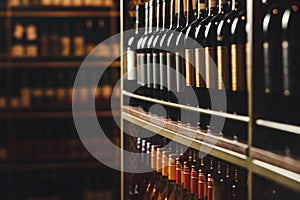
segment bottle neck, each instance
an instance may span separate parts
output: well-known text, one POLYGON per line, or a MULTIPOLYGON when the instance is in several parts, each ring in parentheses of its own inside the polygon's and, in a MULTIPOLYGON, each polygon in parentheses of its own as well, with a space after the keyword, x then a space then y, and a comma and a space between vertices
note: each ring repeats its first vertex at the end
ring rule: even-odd
POLYGON ((149 24, 148 33, 152 33, 153 31, 154 14, 154 0, 150 0, 149 3, 149 24))
POLYGON ((159 31, 162 26, 163 21, 162 20, 162 5, 161 0, 157 0, 156 7, 156 31, 159 31))
POLYGON ((136 20, 135 22, 136 26, 135 33, 138 34, 139 28, 143 27, 145 26, 144 22, 146 21, 142 19, 145 15, 144 11, 145 12, 144 6, 138 5, 136 7, 136 20))
POLYGON ((169 16, 170 24, 169 29, 171 29, 176 26, 175 13, 176 12, 175 7, 175 1, 177 0, 171 0, 170 3, 170 8, 169 6, 170 10, 170 14, 169 16))
POLYGON ((208 3, 208 16, 212 16, 216 14, 217 14, 218 10, 217 9, 217 0, 209 0, 208 3))
POLYGON ((190 24, 191 21, 193 21, 193 0, 184 0, 184 14, 186 17, 186 25, 190 24))
POLYGON ((198 0, 198 13, 197 17, 198 19, 202 17, 201 16, 206 12, 206 5, 205 0, 198 0))
POLYGON ((149 21, 149 4, 147 1, 145 4, 145 35, 148 31, 149 21))
POLYGON ((168 0, 163 0, 162 9, 162 29, 164 29, 170 26, 170 24, 171 18, 165 14, 171 13, 170 12, 170 1, 168 0))
POLYGON ((183 0, 176 0, 177 4, 175 4, 175 10, 177 11, 174 11, 178 14, 176 14, 177 20, 177 27, 179 27, 184 24, 184 14, 183 7, 184 3, 183 5, 183 0))
POLYGON ((227 0, 219 0, 218 5, 218 13, 223 13, 227 11, 228 9, 229 11, 229 8, 227 0))

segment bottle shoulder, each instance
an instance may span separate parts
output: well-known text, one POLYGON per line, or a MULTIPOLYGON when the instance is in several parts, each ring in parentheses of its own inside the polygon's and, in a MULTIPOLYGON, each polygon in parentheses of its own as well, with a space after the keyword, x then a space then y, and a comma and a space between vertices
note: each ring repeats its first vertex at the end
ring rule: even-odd
POLYGON ((231 28, 231 34, 234 35, 243 33, 246 34, 246 29, 245 31, 246 25, 246 17, 245 12, 240 12, 235 18, 232 23, 231 28))
POLYGON ((299 32, 299 27, 297 28, 293 28, 290 26, 296 26, 300 25, 300 20, 299 20, 300 15, 299 8, 297 4, 293 4, 283 11, 283 13, 281 21, 281 25, 283 30, 290 30, 295 29, 292 31, 299 32))

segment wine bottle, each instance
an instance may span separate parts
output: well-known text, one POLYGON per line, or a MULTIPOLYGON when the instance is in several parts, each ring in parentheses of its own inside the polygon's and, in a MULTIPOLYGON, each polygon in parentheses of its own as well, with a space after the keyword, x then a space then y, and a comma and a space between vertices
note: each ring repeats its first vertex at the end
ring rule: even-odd
POLYGON ((76 22, 75 24, 76 30, 75 34, 73 38, 73 43, 74 47, 73 52, 75 57, 83 57, 85 54, 86 49, 85 46, 85 38, 83 37, 82 30, 82 26, 81 22, 76 22))
POLYGON ((156 200, 159 192, 162 187, 164 187, 163 183, 164 184, 168 183, 167 182, 165 178, 165 182, 162 175, 162 160, 163 152, 167 150, 163 148, 157 148, 156 161, 156 180, 155 182, 149 198, 151 200, 156 200))
POLYGON ((197 172, 196 167, 194 164, 191 168, 191 178, 190 182, 191 181, 190 185, 191 189, 191 192, 187 199, 190 200, 198 200, 198 176, 197 172))
MULTIPOLYGON (((161 86, 167 86, 165 87, 161 87, 162 92, 161 93, 161 99, 165 101, 176 102, 174 97, 174 93, 171 91, 174 91, 176 87, 175 78, 175 70, 172 57, 172 52, 168 51, 168 42, 169 38, 173 35, 173 31, 177 26, 177 22, 175 14, 177 12, 175 8, 175 3, 177 6, 177 0, 167 0, 166 2, 170 1, 169 8, 169 9, 170 10, 166 9, 166 14, 169 11, 169 16, 166 16, 166 21, 165 28, 167 28, 167 24, 169 21, 169 26, 167 30, 164 29, 164 30, 161 37, 159 46, 161 50, 159 54, 160 54, 160 59, 159 59, 161 70, 161 81, 160 79, 161 86), (164 69, 166 70, 164 74, 164 69)), ((167 110, 167 118, 176 121, 178 120, 177 113, 177 109, 176 109, 172 107, 168 107, 167 110)))
MULTIPOLYGON (((197 73, 196 74, 196 83, 197 93, 196 91, 199 101, 199 106, 200 108, 204 108, 206 109, 211 107, 210 104, 210 98, 208 90, 211 86, 211 81, 210 83, 208 78, 203 79, 204 76, 205 78, 207 73, 206 71, 207 63, 209 67, 210 56, 208 51, 205 54, 204 48, 203 48, 205 44, 204 37, 206 27, 211 19, 218 13, 216 0, 209 0, 208 3, 208 10, 207 17, 200 22, 196 29, 195 36, 196 41, 201 45, 201 47, 195 49, 195 68, 197 73)), ((200 117, 200 125, 197 126, 199 126, 201 130, 206 131, 211 117, 205 114, 201 114, 200 117)), ((209 50, 208 47, 207 50, 209 50)))
POLYGON ((207 198, 206 181, 205 175, 203 169, 199 169, 198 185, 198 200, 205 200, 207 198))
MULTIPOLYGON (((127 41, 126 65, 127 69, 127 74, 125 84, 125 89, 130 92, 138 94, 141 94, 140 88, 138 88, 138 86, 139 82, 137 82, 138 78, 139 78, 137 72, 137 52, 138 46, 137 48, 139 37, 140 39, 143 34, 143 32, 139 30, 141 28, 145 26, 145 9, 144 5, 138 4, 135 11, 136 13, 135 30, 135 34, 130 37, 127 41)), ((129 101, 129 105, 136 106, 142 105, 141 104, 141 102, 135 99, 130 99, 129 101)))
MULTIPOLYGON (((172 13, 174 8, 174 0, 162 0, 162 18, 161 16, 162 22, 160 32, 158 33, 154 39, 153 44, 153 48, 158 54, 159 59, 158 57, 159 75, 160 73, 159 80, 159 90, 160 90, 157 98, 164 101, 168 101, 167 96, 167 78, 166 57, 166 51, 164 48, 163 50, 166 39, 166 35, 173 27, 173 23, 174 13, 172 13)), ((169 118, 169 108, 165 108, 167 112, 167 116, 165 117, 169 118)))
MULTIPOLYGON (((218 59, 217 55, 219 56, 223 52, 217 53, 217 30, 218 26, 223 18, 230 10, 229 6, 226 0, 219 0, 218 3, 218 11, 217 15, 216 15, 210 19, 209 23, 208 23, 204 33, 204 44, 205 52, 210 54, 209 55, 211 60, 216 64, 218 63, 217 59, 218 59)), ((207 65, 206 66, 206 82, 208 82, 212 89, 218 94, 218 90, 223 91, 227 89, 229 85, 229 78, 228 67, 227 69, 223 68, 222 61, 217 67, 217 69, 214 69, 214 65, 210 66, 207 66, 212 64, 209 60, 205 60, 207 65)), ((207 53, 205 59, 209 59, 207 53)), ((217 104, 217 109, 221 109, 217 104)))
POLYGON ((189 199, 189 198, 191 194, 190 186, 191 180, 191 172, 187 162, 185 161, 183 165, 183 190, 184 188, 183 193, 183 199, 189 199))
MULTIPOLYGON (((233 22, 231 28, 232 41, 231 48, 231 85, 233 93, 233 99, 232 103, 235 105, 234 112, 243 115, 247 115, 247 98, 246 75, 246 50, 247 46, 246 44, 247 40, 246 27, 246 15, 245 10, 241 10, 236 17, 233 22)), ((246 139, 243 135, 240 139, 246 139)))
MULTIPOLYGON (((151 45, 151 38, 154 32, 153 23, 154 25, 155 19, 155 13, 154 15, 155 5, 154 0, 150 0, 149 3, 149 25, 147 34, 143 37, 142 46, 141 48, 143 48, 145 53, 146 59, 145 61, 147 74, 145 75, 147 76, 146 80, 146 96, 149 97, 153 97, 153 75, 152 50, 151 46, 147 45, 150 43, 151 45)), ((149 111, 150 107, 148 107, 147 111, 149 111)))
POLYGON ((27 42, 26 47, 26 57, 35 58, 39 57, 38 56, 38 51, 39 53, 38 46, 38 31, 36 25, 32 24, 29 24, 26 29, 26 38, 27 42))
MULTIPOLYGON (((188 98, 192 93, 192 87, 194 84, 194 75, 193 58, 191 52, 187 50, 187 56, 185 50, 185 42, 184 36, 188 28, 195 18, 192 7, 193 3, 192 0, 184 0, 183 6, 184 10, 184 19, 185 23, 182 27, 178 34, 176 32, 175 47, 174 45, 175 53, 175 66, 176 72, 177 94, 181 104, 185 104, 190 105, 190 98, 188 98), (187 86, 186 91, 184 91, 185 86, 187 86), (185 81, 184 79, 185 76, 185 81)), ((181 111, 181 122, 186 123, 192 124, 194 123, 188 122, 194 118, 191 115, 189 118, 189 112, 185 111, 181 111)))
POLYGON ((156 199, 159 200, 163 200, 168 198, 169 192, 169 187, 173 187, 174 186, 175 174, 175 156, 177 156, 177 154, 171 154, 171 151, 163 151, 162 160, 162 171, 163 181, 160 188, 159 189, 158 194, 156 199))
MULTIPOLYGON (((176 76, 172 76, 173 74, 169 73, 169 76, 167 81, 169 82, 171 87, 172 87, 171 83, 174 83, 174 87, 176 84, 176 88, 169 88, 168 97, 169 101, 173 103, 178 103, 181 98, 181 102, 184 98, 183 87, 183 79, 180 77, 182 76, 184 72, 183 68, 179 68, 184 66, 183 65, 183 56, 178 53, 183 50, 178 45, 179 49, 175 49, 174 44, 178 35, 179 32, 185 27, 186 21, 186 17, 184 16, 183 7, 183 0, 175 0, 175 14, 177 22, 176 27, 169 36, 167 42, 167 49, 172 49, 172 52, 168 52, 167 55, 167 68, 171 70, 174 70, 176 76), (176 56, 176 52, 178 52, 177 54, 176 56), (175 90, 172 89, 177 89, 175 90)), ((176 117, 175 117, 177 121, 181 121, 181 117, 179 113, 179 110, 173 111, 176 113, 176 117)))
MULTIPOLYGON (((137 62, 137 82, 140 86, 139 90, 136 92, 140 95, 145 96, 146 94, 147 73, 146 60, 146 53, 144 49, 143 50, 144 37, 146 37, 148 32, 149 22, 149 2, 145 2, 145 30, 143 35, 138 39, 137 48, 137 52, 136 56, 137 62)), ((149 103, 143 102, 142 103, 142 108, 146 111, 148 111, 149 107, 149 103)))
POLYGON ((214 189, 215 191, 214 184, 214 180, 211 174, 208 174, 207 183, 207 200, 215 200, 215 196, 214 196, 215 194, 214 189))
MULTIPOLYGON (((196 60, 199 61, 199 58, 195 58, 195 53, 194 49, 195 49, 197 45, 193 42, 189 42, 188 46, 186 42, 185 43, 185 49, 186 67, 186 71, 188 71, 189 76, 186 81, 187 81, 187 87, 188 91, 192 92, 196 91, 197 82, 197 78, 200 76, 197 77, 197 74, 200 75, 200 71, 199 73, 195 68, 195 64, 196 60), (192 91, 191 89, 189 85, 191 85, 188 83, 193 83, 192 86, 192 91), (188 82, 188 78, 192 80, 188 82)), ((193 1, 193 6, 197 7, 193 9, 193 14, 198 17, 188 26, 185 32, 184 40, 188 41, 189 37, 191 39, 195 39, 195 35, 196 29, 202 21, 206 16, 207 14, 205 10, 206 4, 204 0, 200 0, 196 1, 193 1), (195 15, 195 11, 194 10, 197 10, 196 11, 196 15, 195 15)), ((189 98, 189 92, 186 92, 186 98, 187 102, 185 102, 189 105, 195 106, 199 106, 199 102, 200 100, 198 95, 196 95, 198 99, 189 98)), ((190 119, 192 119, 193 120, 192 125, 199 126, 199 115, 193 112, 191 112, 190 114, 189 112, 190 119)), ((189 119, 190 123, 192 122, 189 119)))
POLYGON ((225 187, 224 186, 224 181, 223 174, 221 169, 222 165, 221 161, 218 160, 217 168, 217 172, 215 180, 215 198, 216 200, 220 200, 224 198, 222 195, 224 191, 225 187))
POLYGON ((69 25, 66 23, 64 23, 63 26, 63 35, 61 37, 61 55, 64 57, 70 57, 71 53, 71 40, 69 30, 69 25))
POLYGON ((169 200, 179 200, 183 199, 183 189, 181 183, 181 164, 179 158, 177 158, 176 161, 176 175, 175 173, 176 179, 176 184, 172 191, 171 192, 169 198, 169 200))
MULTIPOLYGON (((139 192, 139 187, 138 189, 139 184, 138 183, 140 182, 140 178, 139 174, 134 173, 130 175, 129 189, 129 198, 131 199, 135 199, 135 197, 139 192)), ((144 150, 145 148, 146 142, 144 139, 142 144, 142 140, 139 136, 136 140, 136 147, 135 152, 137 153, 141 153, 142 151, 142 145, 144 150)), ((140 160, 135 161, 138 162, 140 162, 140 160)))
MULTIPOLYGON (((152 55, 153 79, 153 98, 160 99, 160 95, 159 97, 160 91, 160 84, 159 86, 160 80, 160 76, 159 55, 159 51, 157 48, 158 42, 158 38, 161 31, 163 20, 162 21, 163 15, 162 9, 163 7, 162 0, 156 0, 156 12, 155 10, 156 16, 156 27, 154 32, 148 41, 148 47, 151 48, 152 48, 152 55)), ((162 111, 160 110, 155 110, 154 113, 161 115, 162 115, 162 111)))
MULTIPOLYGON (((238 14, 243 8, 244 10, 244 0, 232 0, 231 3, 231 11, 226 15, 223 18, 220 22, 217 29, 217 63, 218 69, 223 70, 227 76, 223 78, 224 86, 227 93, 227 112, 229 112, 233 113, 234 111, 233 104, 231 100, 231 97, 232 93, 230 85, 231 79, 231 51, 230 47, 232 43, 231 30, 231 26, 233 21, 238 14)), ((229 135, 231 131, 228 130, 229 135)))
POLYGON ((266 2, 268 9, 263 19, 262 25, 263 35, 263 42, 262 46, 263 50, 264 88, 265 104, 265 116, 271 119, 281 117, 281 112, 277 112, 279 108, 275 105, 279 105, 280 93, 282 86, 278 80, 282 80, 282 73, 281 69, 282 57, 282 50, 279 38, 281 38, 281 31, 279 31, 281 26, 281 18, 282 10, 280 4, 279 6, 276 0, 271 0, 266 2))
POLYGON ((25 49, 24 45, 22 45, 24 38, 25 29, 23 25, 20 23, 16 23, 14 26, 12 42, 13 43, 11 49, 11 56, 15 58, 21 58, 25 56, 25 49))
MULTIPOLYGON (((289 123, 300 125, 297 119, 299 115, 299 105, 298 105, 300 94, 299 90, 297 86, 297 80, 299 72, 300 72, 297 66, 300 64, 299 57, 300 45, 300 41, 298 37, 300 32, 298 26, 299 28, 299 18, 300 14, 299 9, 299 1, 293 1, 288 7, 288 8, 284 10, 283 15, 281 20, 282 36, 281 44, 282 52, 282 69, 281 69, 283 76, 282 83, 283 87, 281 93, 283 96, 283 102, 286 107, 284 106, 282 114, 285 116, 280 116, 281 119, 275 119, 278 120, 284 120, 284 122, 289 123)), ((296 152, 299 152, 299 146, 296 142, 290 148, 292 153, 297 154, 296 152)))
POLYGON ((151 174, 152 178, 150 179, 149 180, 144 194, 143 199, 147 200, 150 199, 151 194, 153 190, 154 186, 159 180, 158 181, 159 177, 160 176, 156 176, 157 174, 159 175, 159 172, 156 172, 156 167, 157 155, 157 150, 159 147, 159 145, 151 145, 151 156, 150 160, 151 160, 150 166, 151 164, 151 169, 155 170, 151 174))

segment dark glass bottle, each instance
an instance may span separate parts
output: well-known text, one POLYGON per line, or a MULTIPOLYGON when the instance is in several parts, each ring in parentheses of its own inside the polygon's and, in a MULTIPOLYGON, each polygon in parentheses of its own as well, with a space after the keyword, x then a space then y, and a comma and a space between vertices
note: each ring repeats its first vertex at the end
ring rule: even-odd
MULTIPOLYGON (((139 192, 139 188, 140 176, 141 178, 140 174, 133 174, 130 176, 129 187, 129 199, 137 199, 135 198, 138 194, 139 192)), ((136 141, 136 150, 135 148, 136 153, 141 153, 143 148, 144 150, 145 148, 146 142, 147 141, 143 140, 143 144, 141 138, 138 137, 136 141)), ((138 160, 135 162, 139 162, 138 160)))
POLYGON ((191 181, 191 172, 187 162, 185 161, 183 165, 183 190, 184 188, 183 193, 183 199, 186 200, 184 199, 189 199, 191 195, 190 185, 191 181))
MULTIPOLYGON (((290 123, 300 125, 298 120, 300 111, 298 103, 300 99, 300 91, 297 85, 297 79, 300 72, 299 67, 298 67, 300 63, 299 59, 300 53, 300 41, 299 36, 300 32, 299 27, 300 23, 299 18, 300 14, 299 7, 299 1, 294 1, 284 10, 281 22, 282 34, 281 49, 282 47, 282 68, 281 70, 283 75, 282 82, 283 87, 281 92, 281 96, 283 96, 283 104, 287 106, 283 106, 283 110, 282 114, 285 116, 280 116, 281 119, 277 120, 282 120, 287 123, 290 123)), ((292 153, 296 154, 297 151, 299 157, 299 145, 295 142, 291 150, 292 153)))
POLYGON ((151 173, 152 178, 148 181, 148 183, 145 192, 144 196, 142 198, 145 200, 149 200, 153 191, 154 187, 159 183, 161 176, 161 172, 158 172, 156 168, 157 163, 157 151, 159 147, 159 145, 152 145, 151 148, 151 169, 156 170, 151 173))
MULTIPOLYGON (((143 33, 139 28, 141 28, 145 26, 145 8, 142 4, 137 4, 135 12, 136 12, 135 33, 135 34, 130 37, 127 41, 126 58, 126 63, 127 71, 125 85, 125 90, 126 90, 133 93, 139 94, 143 93, 142 92, 138 85, 139 84, 137 76, 138 76, 137 71, 137 56, 138 44, 138 40, 142 37, 143 33)), ((130 105, 134 106, 138 106, 142 103, 135 99, 130 99, 129 104, 130 105)))
MULTIPOLYGON (((160 41, 159 45, 160 49, 161 49, 159 54, 160 58, 159 59, 161 70, 161 78, 160 82, 161 86, 167 86, 165 87, 161 87, 161 99, 165 101, 176 102, 175 99, 173 91, 176 89, 174 63, 172 64, 173 61, 172 52, 169 51, 172 49, 168 49, 168 43, 169 37, 173 35, 173 30, 176 29, 177 25, 177 20, 175 13, 177 13, 177 10, 175 8, 175 3, 177 6, 177 0, 165 0, 167 1, 165 2, 170 1, 169 14, 170 15, 165 18, 168 19, 169 16, 169 27, 167 25, 168 21, 166 19, 166 23, 164 28, 168 28, 169 29, 163 29, 162 36, 160 37, 160 41)), ((172 120, 177 121, 178 119, 177 109, 168 106, 167 111, 167 117, 172 120)))
MULTIPOLYGON (((208 88, 211 88, 211 82, 209 82, 209 80, 206 75, 210 75, 207 71, 206 73, 206 68, 210 65, 209 61, 210 55, 208 51, 208 47, 205 54, 204 48, 205 42, 204 38, 205 30, 210 20, 218 13, 217 4, 216 0, 209 0, 208 3, 208 10, 207 17, 200 22, 196 29, 195 36, 196 41, 201 45, 201 47, 195 49, 195 57, 196 79, 196 91, 199 101, 199 106, 200 108, 204 108, 206 109, 211 107, 210 104, 210 98, 208 90, 208 88), (208 59, 205 58, 207 57, 208 59)), ((211 117, 205 114, 201 114, 200 117, 200 125, 198 125, 203 131, 207 131, 207 127, 209 123, 211 117)))
POLYGON ((157 199, 158 200, 163 200, 168 199, 169 196, 171 191, 172 191, 175 186, 176 180, 175 173, 176 175, 176 170, 175 159, 179 156, 176 154, 169 154, 168 157, 168 159, 165 155, 163 158, 163 170, 162 172, 163 176, 167 176, 167 183, 161 189, 159 192, 157 199), (168 164, 164 163, 167 162, 168 162, 168 164))
POLYGON ((230 85, 231 79, 231 49, 230 47, 232 43, 231 30, 231 26, 233 21, 236 17, 240 11, 244 9, 244 0, 232 0, 231 3, 231 11, 226 15, 223 18, 220 22, 217 29, 217 66, 224 71, 227 76, 223 77, 224 85, 225 89, 227 93, 227 111, 232 113, 236 112, 234 108, 234 102, 231 101, 231 97, 232 93, 230 85))
MULTIPOLYGON (((143 35, 138 39, 137 46, 136 58, 137 64, 137 82, 140 87, 139 88, 137 91, 137 94, 144 96, 146 96, 146 90, 147 76, 146 57, 146 53, 144 49, 143 50, 143 45, 144 37, 147 37, 149 22, 149 2, 145 2, 145 30, 143 35)), ((142 103, 142 108, 147 111, 148 111, 149 107, 149 103, 143 102, 142 103)))
POLYGON ((223 194, 225 190, 224 179, 222 169, 222 165, 221 161, 218 161, 217 168, 217 172, 215 180, 215 198, 216 200, 220 200, 226 198, 223 195, 223 194))
POLYGON ((267 10, 262 23, 263 37, 263 42, 262 46, 263 50, 264 88, 265 104, 265 114, 267 118, 272 119, 281 117, 280 108, 276 105, 279 105, 280 100, 280 91, 282 91, 282 87, 281 83, 282 77, 281 65, 282 61, 282 50, 280 40, 277 38, 281 38, 281 31, 279 31, 281 27, 281 16, 283 11, 281 7, 276 0, 271 0, 266 2, 267 10))
POLYGON ((162 174, 162 154, 165 149, 163 148, 157 148, 156 161, 156 179, 153 187, 151 192, 150 193, 150 200, 154 200, 157 199, 157 198, 160 188, 163 186, 161 185, 167 182, 164 182, 162 174))
MULTIPOLYGON (((185 24, 182 28, 179 33, 176 34, 175 45, 174 47, 175 51, 175 66, 176 70, 177 94, 181 96, 180 103, 188 105, 197 103, 191 103, 194 99, 189 97, 192 93, 193 95, 194 77, 193 56, 192 52, 189 46, 187 51, 185 51, 186 41, 184 36, 189 27, 195 19, 195 16, 192 8, 193 2, 192 0, 184 0, 184 8, 185 24)), ((181 121, 184 123, 188 123, 194 125, 193 120, 191 113, 182 110, 181 115, 181 121)))
MULTIPOLYGON (((205 72, 206 85, 210 92, 211 98, 213 94, 215 104, 211 105, 213 110, 221 111, 225 112, 226 111, 222 96, 226 91, 226 90, 229 85, 229 73, 228 69, 229 68, 225 69, 221 62, 219 66, 218 63, 219 54, 217 52, 217 29, 219 24, 222 19, 230 10, 230 8, 226 0, 218 0, 218 13, 210 19, 204 32, 204 37, 203 41, 204 41, 203 45, 205 54, 205 72)), ((221 127, 218 126, 218 124, 213 124, 215 125, 209 127, 210 131, 217 134, 221 133, 221 127)))
MULTIPOLYGON (((202 21, 206 16, 206 10, 205 12, 206 4, 204 0, 199 0, 197 1, 193 1, 193 5, 197 4, 196 5, 196 13, 193 8, 193 15, 197 17, 196 18, 186 29, 184 38, 185 42, 184 47, 185 45, 185 58, 186 74, 188 74, 188 77, 186 77, 186 87, 187 85, 186 91, 187 89, 186 96, 186 104, 188 105, 195 106, 199 106, 199 103, 198 94, 195 100, 195 98, 188 98, 190 94, 188 93, 191 92, 197 91, 196 90, 197 81, 196 77, 196 73, 200 73, 195 69, 195 53, 194 49, 198 46, 192 39, 195 39, 195 35, 196 29, 202 21)), ((199 114, 192 112, 188 114, 190 116, 189 123, 190 123, 195 126, 199 126, 199 114)))
MULTIPOLYGON (((248 104, 247 93, 248 95, 246 84, 246 57, 247 45, 246 22, 246 14, 244 10, 241 10, 238 14, 234 20, 231 27, 232 42, 231 47, 231 75, 232 79, 231 83, 232 91, 232 102, 235 106, 234 109, 238 114, 247 115, 248 111, 248 104)), ((247 141, 247 128, 246 124, 242 123, 234 123, 231 130, 235 138, 241 141, 247 141)))
MULTIPOLYGON (((175 49, 175 45, 176 39, 181 30, 185 27, 186 17, 184 16, 183 5, 183 0, 175 0, 175 14, 177 22, 176 27, 171 33, 168 38, 167 43, 167 49, 171 51, 173 51, 167 53, 167 67, 170 71, 174 69, 175 77, 173 73, 169 73, 169 78, 168 76, 167 80, 170 84, 170 86, 168 94, 169 96, 168 98, 170 102, 175 103, 179 103, 179 101, 181 101, 180 103, 183 103, 184 96, 183 89, 184 84, 182 83, 183 79, 180 77, 183 75, 184 69, 182 68, 176 68, 176 66, 179 67, 183 67, 183 55, 180 55, 173 52, 181 52, 180 51, 182 47, 179 47, 179 49, 175 49), (171 87, 175 85, 175 88, 171 87)), ((175 114, 174 119, 180 121, 181 119, 179 112, 176 108, 176 112, 174 109, 175 114)))
POLYGON ((186 199, 193 200, 198 200, 198 174, 196 168, 196 167, 194 164, 191 168, 191 178, 190 182, 191 192, 188 198, 186 199))
MULTIPOLYGON (((146 76, 147 74, 146 83, 146 88, 147 86, 146 92, 146 96, 149 97, 153 98, 153 65, 152 60, 153 62, 152 55, 152 45, 151 47, 152 42, 152 38, 155 31, 154 27, 153 26, 155 22, 155 15, 154 13, 156 5, 154 2, 156 0, 150 0, 149 3, 149 25, 147 34, 143 37, 142 46, 143 50, 144 48, 146 59, 146 72, 147 70, 146 76)), ((148 111, 150 108, 149 106, 149 108, 148 111)))
POLYGON ((203 169, 199 169, 198 185, 198 199, 201 200, 205 200, 207 197, 206 186, 207 186, 205 175, 203 169))
POLYGON ((214 189, 215 191, 214 184, 214 180, 211 174, 208 174, 207 183, 207 200, 214 200, 215 198, 215 194, 214 189))
POLYGON ((183 198, 183 189, 181 183, 181 164, 179 160, 179 158, 177 158, 176 161, 176 184, 172 191, 171 192, 169 198, 169 200, 182 200, 183 198))
MULTIPOLYGON (((230 8, 226 0, 218 0, 218 14, 211 18, 204 32, 204 43, 203 43, 206 54, 205 60, 206 64, 206 83, 210 83, 207 85, 218 95, 220 90, 224 92, 228 87, 229 85, 229 73, 228 69, 223 68, 222 62, 218 65, 218 60, 220 53, 217 53, 217 28, 221 21, 224 17, 230 10, 230 8), (209 55, 212 62, 209 61, 209 55), (213 65, 216 64, 217 66, 213 65)), ((215 109, 222 109, 217 104, 215 109)), ((217 102, 221 104, 223 102, 217 102)))
MULTIPOLYGON (((158 39, 157 41, 162 25, 162 9, 163 5, 162 4, 162 0, 156 0, 155 15, 156 13, 156 27, 153 33, 149 39, 147 44, 148 48, 152 49, 152 62, 153 84, 153 89, 152 98, 154 98, 159 99, 160 89, 159 82, 160 84, 160 77, 159 58, 159 50, 157 49, 158 39)), ((156 113, 162 114, 161 111, 157 110, 159 111, 153 111, 156 113)))
POLYGON ((232 103, 237 106, 233 108, 235 113, 245 115, 247 115, 247 98, 246 75, 246 52, 247 44, 246 46, 247 41, 246 24, 246 14, 245 10, 241 10, 236 17, 233 22, 231 28, 232 41, 231 48, 231 63, 232 61, 231 68, 231 89, 233 92, 233 96, 232 103))

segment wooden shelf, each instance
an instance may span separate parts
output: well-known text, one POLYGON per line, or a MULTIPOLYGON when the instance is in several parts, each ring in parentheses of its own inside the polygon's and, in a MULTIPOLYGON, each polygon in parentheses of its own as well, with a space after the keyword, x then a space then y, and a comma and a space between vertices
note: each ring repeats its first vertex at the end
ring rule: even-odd
POLYGON ((290 157, 281 155, 265 150, 253 147, 251 149, 251 155, 253 159, 259 160, 270 164, 281 168, 287 170, 297 173, 300 175, 300 160, 295 159, 290 157))
POLYGON ((256 124, 260 126, 264 126, 265 127, 279 130, 296 134, 300 135, 300 126, 293 125, 282 123, 271 121, 261 119, 257 119, 259 120, 256 120, 256 124))
POLYGON ((221 159, 225 160, 234 164, 242 167, 247 168, 247 153, 248 145, 231 140, 226 139, 212 134, 202 132, 198 129, 174 122, 165 120, 161 117, 150 115, 146 113, 141 111, 140 109, 126 106, 122 107, 122 118, 134 124, 144 128, 150 131, 158 134, 162 136, 183 144, 198 150, 207 151, 211 155, 221 159))
MULTIPOLYGON (((56 112, 53 111, 49 112, 22 112, 14 113, 16 112, 4 113, 0 114, 0 119, 24 119, 43 118, 71 118, 73 117, 73 113, 69 111, 63 112, 64 111, 58 112, 60 111, 56 112)), ((111 117, 113 116, 111 111, 97 111, 96 115, 99 117, 111 117)), ((92 112, 80 112, 80 116, 83 117, 89 117, 93 116, 94 113, 92 112)), ((114 112, 115 115, 120 115, 120 113, 118 112, 114 112)))
POLYGON ((51 169, 50 170, 56 169, 54 170, 61 169, 79 169, 98 168, 105 168, 105 165, 104 165, 98 161, 82 161, 78 162, 73 161, 75 162, 61 162, 41 163, 37 163, 21 164, 23 163, 17 164, 0 164, 0 170, 47 170, 51 169))
MULTIPOLYGON (((0 68, 60 68, 78 68, 81 66, 82 62, 83 61, 11 61, 3 62, 4 61, 0 62, 0 68)), ((84 65, 86 66, 94 68, 99 67, 105 67, 103 66, 107 63, 104 61, 98 61, 93 62, 88 62, 84 65)), ((115 61, 109 66, 112 67, 120 67, 120 61, 115 61)))
POLYGON ((248 116, 245 116, 227 113, 219 111, 210 110, 208 109, 200 108, 189 106, 173 103, 155 99, 150 98, 139 95, 133 94, 124 90, 122 91, 122 95, 124 95, 133 98, 138 99, 157 104, 165 105, 165 106, 177 108, 192 111, 206 114, 211 115, 222 117, 234 120, 245 122, 249 122, 249 120, 250 120, 248 116))
POLYGON ((252 162, 251 168, 253 173, 255 173, 265 178, 269 179, 278 183, 284 186, 294 190, 298 192, 300 192, 300 174, 298 173, 292 172, 288 170, 282 168, 265 162, 259 160, 253 159, 252 162))
POLYGON ((264 150, 252 147, 250 152, 252 159, 252 163, 251 169, 252 167, 253 172, 266 178, 277 182, 296 191, 300 192, 300 161, 296 159, 289 157, 281 155, 264 150))
POLYGON ((22 10, 23 11, 17 11, 15 10, 10 12, 0 13, 4 15, 4 16, 18 18, 18 17, 27 18, 71 18, 90 17, 119 17, 121 12, 117 11, 70 11, 66 10, 60 11, 54 11, 56 10, 50 11, 30 10, 26 11, 22 10))

